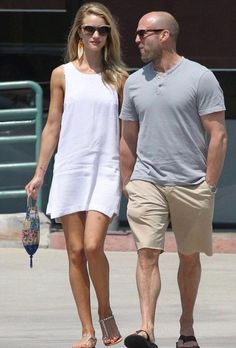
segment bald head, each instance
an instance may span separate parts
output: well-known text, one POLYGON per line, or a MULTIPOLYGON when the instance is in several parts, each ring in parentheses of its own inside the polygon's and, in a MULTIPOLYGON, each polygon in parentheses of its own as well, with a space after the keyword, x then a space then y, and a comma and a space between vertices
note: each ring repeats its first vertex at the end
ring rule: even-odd
POLYGON ((179 30, 179 26, 176 20, 169 12, 155 11, 146 14, 140 19, 139 24, 140 26, 143 23, 149 27, 150 25, 150 28, 155 28, 153 27, 167 29, 170 31, 171 35, 175 42, 176 42, 178 36, 179 30))

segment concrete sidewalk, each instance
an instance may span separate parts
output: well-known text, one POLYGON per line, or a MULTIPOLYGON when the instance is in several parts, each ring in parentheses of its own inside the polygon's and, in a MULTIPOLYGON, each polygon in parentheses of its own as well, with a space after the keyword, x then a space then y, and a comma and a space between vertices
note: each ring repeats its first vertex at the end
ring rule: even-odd
MULTIPOLYGON (((0 248, 0 267, 1 271, 0 284, 0 348, 71 348, 72 344, 80 337, 80 327, 68 280, 67 272, 68 264, 65 250, 45 249, 39 249, 34 257, 34 268, 30 270, 28 256, 23 248, 0 248)), ((219 253, 211 257, 202 256, 203 273, 195 314, 195 332, 201 348, 236 348, 236 254, 219 253)), ((127 335, 140 327, 138 299, 135 282, 136 252, 107 252, 111 270, 111 294, 113 310, 123 336, 127 335)), ((178 336, 178 320, 180 313, 180 308, 176 275, 178 260, 176 253, 167 253, 161 255, 162 290, 158 304, 156 319, 156 337, 159 348, 175 348, 175 342, 178 336)), ((101 340, 101 334, 98 323, 97 308, 94 293, 92 291, 92 309, 94 314, 96 333, 98 340, 97 348, 104 347, 101 340)), ((121 348, 125 346, 121 343, 113 347, 121 348)))

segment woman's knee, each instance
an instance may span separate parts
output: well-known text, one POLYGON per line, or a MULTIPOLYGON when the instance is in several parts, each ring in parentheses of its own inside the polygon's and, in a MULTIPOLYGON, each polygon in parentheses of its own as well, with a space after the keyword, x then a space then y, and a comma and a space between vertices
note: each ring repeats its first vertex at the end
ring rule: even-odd
POLYGON ((73 246, 68 249, 68 255, 70 264, 74 265, 75 266, 80 266, 86 262, 86 258, 84 248, 82 247, 77 247, 73 246))
POLYGON ((90 243, 86 245, 85 246, 84 250, 86 257, 86 258, 88 261, 92 261, 97 259, 99 256, 104 255, 104 250, 103 245, 102 245, 95 243, 90 243))

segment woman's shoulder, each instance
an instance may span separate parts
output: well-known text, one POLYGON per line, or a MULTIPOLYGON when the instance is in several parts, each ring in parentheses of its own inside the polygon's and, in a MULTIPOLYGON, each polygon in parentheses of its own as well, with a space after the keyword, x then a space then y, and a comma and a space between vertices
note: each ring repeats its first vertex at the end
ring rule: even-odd
POLYGON ((119 80, 121 83, 123 85, 127 79, 129 75, 127 71, 123 69, 119 69, 118 68, 117 73, 119 77, 119 80))
POLYGON ((129 76, 128 72, 125 70, 121 70, 121 75, 122 79, 126 80, 129 76))
POLYGON ((63 87, 64 86, 65 76, 64 68, 64 64, 61 65, 53 69, 51 75, 51 84, 55 86, 59 86, 63 87))
POLYGON ((128 74, 128 73, 124 67, 116 66, 114 70, 115 72, 116 70, 116 74, 117 73, 121 76, 125 78, 127 78, 128 74))
POLYGON ((65 66, 65 64, 63 64, 57 67, 52 70, 52 76, 57 77, 57 78, 60 77, 64 76, 65 66))
POLYGON ((66 71, 71 68, 71 62, 65 64, 63 64, 53 69, 52 74, 52 76, 58 79, 63 78, 64 80, 66 72, 66 71))

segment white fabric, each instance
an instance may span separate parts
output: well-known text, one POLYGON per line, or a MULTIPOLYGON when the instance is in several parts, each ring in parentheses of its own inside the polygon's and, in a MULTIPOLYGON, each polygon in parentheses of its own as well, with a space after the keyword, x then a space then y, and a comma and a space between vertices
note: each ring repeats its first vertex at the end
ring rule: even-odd
POLYGON ((64 105, 58 149, 55 158, 53 177, 47 210, 47 214, 51 214, 51 218, 57 218, 75 212, 93 210, 99 211, 110 217, 119 213, 120 198, 121 194, 120 179, 119 156, 119 129, 118 106, 118 98, 116 90, 104 84, 100 74, 87 74, 81 73, 71 62, 64 65, 65 79, 65 94, 64 105))

